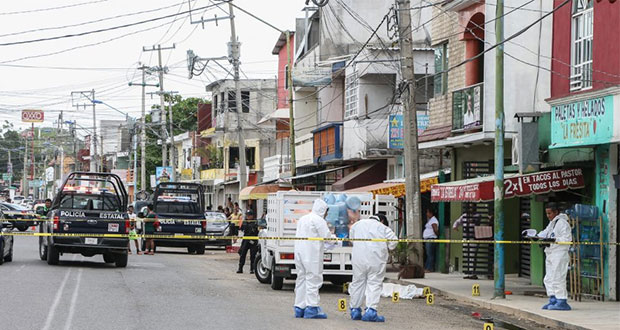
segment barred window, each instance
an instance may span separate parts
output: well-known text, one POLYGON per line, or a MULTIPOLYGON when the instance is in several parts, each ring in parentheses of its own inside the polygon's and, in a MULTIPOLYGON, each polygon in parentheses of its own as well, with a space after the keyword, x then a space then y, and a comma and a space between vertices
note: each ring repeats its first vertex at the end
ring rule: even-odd
POLYGON ((576 91, 592 87, 592 75, 593 69, 592 65, 593 19, 593 0, 575 0, 573 3, 572 28, 572 43, 571 64, 570 91, 576 91))
POLYGON ((358 116, 358 87, 359 89, 358 81, 357 72, 353 72, 352 74, 348 75, 345 79, 345 113, 344 115, 345 119, 349 119, 358 116))

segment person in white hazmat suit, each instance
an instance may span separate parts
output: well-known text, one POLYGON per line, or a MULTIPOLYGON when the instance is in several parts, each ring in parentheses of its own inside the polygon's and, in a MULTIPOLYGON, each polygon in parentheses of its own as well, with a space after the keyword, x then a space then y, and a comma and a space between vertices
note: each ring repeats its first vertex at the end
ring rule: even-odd
MULTIPOLYGON (((294 309, 296 318, 307 318, 324 319, 328 316, 323 312, 319 306, 319 290, 323 283, 323 252, 326 241, 296 240, 294 248, 294 257, 297 274, 295 286, 295 302, 294 309)), ((330 231, 324 218, 328 209, 327 203, 320 199, 314 201, 311 213, 303 216, 297 221, 296 234, 296 238, 328 238, 332 236, 330 231)))
MULTIPOLYGON (((388 250, 393 250, 397 245, 397 241, 383 242, 377 242, 353 241, 352 257, 353 279, 349 287, 349 292, 351 296, 350 308, 351 319, 372 322, 385 322, 385 317, 377 315, 377 309, 379 302, 386 270, 386 264, 389 254, 388 250), (363 317, 361 307, 365 296, 366 309, 363 317)), ((354 223, 350 230, 350 238, 355 239, 385 239, 396 240, 397 238, 393 231, 382 223, 378 215, 374 215, 367 219, 363 219, 354 223)), ((353 211, 354 204, 349 212, 357 212, 359 215, 359 207, 353 211)), ((352 204, 347 199, 347 205, 352 204)))
MULTIPOLYGON (((571 308, 567 303, 566 277, 569 264, 569 251, 570 245, 566 244, 552 244, 545 248, 546 260, 545 264, 546 268, 546 273, 544 279, 544 283, 549 300, 549 302, 541 308, 543 309, 554 310, 571 310, 571 308)), ((572 234, 567 215, 559 212, 557 205, 554 203, 549 203, 546 207, 545 211, 550 222, 546 228, 537 235, 541 239, 553 242, 572 242, 572 234)))

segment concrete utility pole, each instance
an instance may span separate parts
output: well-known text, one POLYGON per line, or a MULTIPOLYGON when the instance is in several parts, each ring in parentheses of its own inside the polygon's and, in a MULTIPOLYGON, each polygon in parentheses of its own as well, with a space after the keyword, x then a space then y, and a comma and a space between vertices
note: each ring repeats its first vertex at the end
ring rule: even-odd
POLYGON ((173 121, 172 101, 173 95, 179 93, 175 91, 165 92, 169 97, 168 106, 169 126, 171 141, 171 145, 169 150, 170 154, 169 159, 170 159, 170 163, 173 168, 172 175, 172 180, 176 180, 177 176, 176 175, 176 165, 175 159, 176 151, 174 138, 173 121))
POLYGON ((161 124, 162 144, 162 166, 168 166, 167 153, 167 146, 166 123, 166 114, 164 102, 164 87, 163 83, 165 70, 162 64, 161 50, 174 49, 176 45, 172 44, 174 45, 170 47, 161 47, 161 45, 153 46, 149 49, 143 46, 143 51, 158 51, 158 69, 159 77, 160 99, 161 124))
MULTIPOLYGON (((398 0, 398 5, 399 43, 401 55, 401 66, 403 83, 406 84, 405 93, 402 98, 404 102, 403 112, 404 130, 404 150, 406 185, 406 223, 407 237, 421 239, 421 226, 419 168, 417 130, 417 123, 415 93, 416 88, 413 53, 411 20, 410 13, 410 0, 398 0)), ((423 265, 423 251, 421 243, 411 243, 409 251, 413 248, 413 255, 409 260, 415 265, 423 265)))
MULTIPOLYGON (((504 214, 503 210, 504 190, 504 83, 504 0, 497 0, 496 11, 495 29, 497 49, 496 50, 495 97, 495 152, 494 161, 495 165, 494 198, 494 241, 503 241, 504 237, 504 214)), ((494 298, 505 298, 505 269, 504 248, 503 244, 495 244, 494 249, 494 298)))
POLYGON ((292 69, 292 50, 290 44, 290 31, 286 30, 287 60, 288 65, 287 74, 288 93, 289 115, 289 140, 290 146, 289 150, 290 156, 290 162, 291 176, 296 176, 296 161, 295 140, 294 119, 293 96, 292 69))
MULTIPOLYGON (((140 166, 141 170, 140 177, 140 186, 141 190, 146 190, 146 118, 146 103, 145 105, 146 86, 159 87, 159 84, 146 84, 146 71, 149 67, 142 65, 138 69, 142 71, 142 80, 141 84, 136 84, 131 82, 127 85, 131 86, 138 85, 142 86, 141 109, 141 126, 140 124, 141 131, 140 135, 141 153, 141 161, 140 166)), ((134 181, 137 182, 137 177, 134 177, 134 181)))
POLYGON ((11 149, 8 149, 8 161, 7 172, 9 175, 9 187, 13 186, 12 185, 12 175, 13 173, 11 155, 11 149))
POLYGON ((22 191, 22 196, 27 197, 28 190, 27 189, 27 183, 28 185, 27 178, 27 166, 28 146, 28 141, 27 137, 24 138, 25 144, 24 152, 23 169, 23 176, 22 174, 23 181, 21 189, 22 191))
POLYGON ((240 84, 239 82, 240 76, 239 74, 240 70, 240 44, 237 39, 234 18, 232 1, 229 1, 229 10, 231 33, 231 38, 229 44, 230 60, 234 68, 234 77, 236 102, 238 141, 240 166, 238 175, 239 181, 239 192, 247 186, 246 167, 247 164, 246 159, 246 154, 245 143, 243 135, 241 119, 241 113, 243 108, 240 84))
MULTIPOLYGON (((78 95, 78 98, 85 98, 89 100, 89 104, 92 105, 93 117, 93 127, 91 139, 90 156, 90 172, 99 172, 100 167, 97 161, 97 138, 96 115, 96 103, 94 102, 95 98, 95 90, 91 89, 90 91, 71 91, 73 105, 78 109, 83 106, 84 110, 88 104, 84 103, 85 104, 76 103, 74 95, 78 95)), ((100 162, 102 159, 100 156, 100 162)))

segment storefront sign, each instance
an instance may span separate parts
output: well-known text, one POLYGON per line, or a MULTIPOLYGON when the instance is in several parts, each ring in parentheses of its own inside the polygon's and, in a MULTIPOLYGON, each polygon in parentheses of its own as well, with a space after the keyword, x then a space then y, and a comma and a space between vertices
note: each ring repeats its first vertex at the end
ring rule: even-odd
POLYGON ((292 72, 292 76, 293 86, 300 87, 312 87, 323 86, 331 84, 332 80, 332 67, 295 67, 292 72))
MULTIPOLYGON (((527 196, 534 194, 542 194, 554 191, 583 188, 585 185, 582 169, 565 169, 521 175, 515 174, 507 176, 504 180, 504 191, 506 199, 514 197, 527 196)), ((431 198, 432 202, 447 201, 477 202, 480 201, 492 201, 494 198, 494 175, 482 178, 432 185, 431 198)))
MULTIPOLYGON (((369 191, 375 195, 391 195, 397 198, 401 197, 406 195, 406 188, 404 183, 399 184, 395 184, 391 186, 379 188, 369 191)), ((433 177, 420 181, 420 192, 423 193, 431 191, 431 186, 438 183, 438 177, 433 177)))
POLYGON ((162 183, 164 182, 168 182, 172 181, 173 175, 173 168, 169 166, 165 166, 167 167, 156 167, 156 184, 162 183))
POLYGON ((602 144, 609 143, 613 137, 613 124, 614 120, 613 115, 613 96, 606 96, 552 107, 551 112, 551 143, 550 148, 573 147, 577 146, 602 144))
POLYGON ((404 145, 404 135, 403 118, 403 114, 398 114, 394 115, 389 115, 389 134, 388 149, 403 149, 404 145))
POLYGON ((44 114, 43 110, 22 110, 21 115, 22 113, 22 122, 32 123, 36 123, 43 122, 44 120, 44 114))

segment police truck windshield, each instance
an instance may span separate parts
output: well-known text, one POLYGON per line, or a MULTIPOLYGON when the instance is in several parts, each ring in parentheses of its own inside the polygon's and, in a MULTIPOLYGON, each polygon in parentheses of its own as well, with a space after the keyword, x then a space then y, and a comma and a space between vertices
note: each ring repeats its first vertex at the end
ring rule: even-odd
POLYGON ((120 212, 120 203, 115 195, 107 194, 94 195, 90 194, 70 194, 62 196, 60 203, 60 208, 69 209, 103 211, 107 211, 120 212))

